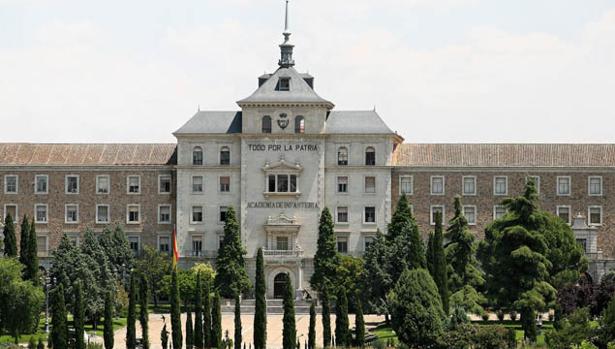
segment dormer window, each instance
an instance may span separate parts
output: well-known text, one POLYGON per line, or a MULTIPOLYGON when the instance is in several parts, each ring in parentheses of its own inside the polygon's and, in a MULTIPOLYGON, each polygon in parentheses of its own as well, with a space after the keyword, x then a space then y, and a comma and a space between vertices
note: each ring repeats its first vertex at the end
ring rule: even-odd
POLYGON ((270 116, 266 115, 267 116, 263 116, 262 121, 262 133, 271 133, 272 131, 272 120, 270 116))
POLYGON ((305 120, 303 116, 297 116, 295 119, 295 133, 304 133, 305 131, 305 120))
POLYGON ((278 85, 276 86, 276 90, 279 91, 290 91, 290 78, 280 78, 278 81, 278 85))

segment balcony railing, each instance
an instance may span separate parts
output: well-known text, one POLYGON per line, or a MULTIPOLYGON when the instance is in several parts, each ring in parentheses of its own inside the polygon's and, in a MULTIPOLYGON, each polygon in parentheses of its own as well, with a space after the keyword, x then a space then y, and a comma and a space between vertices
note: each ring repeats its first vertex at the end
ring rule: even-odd
POLYGON ((268 256, 287 257, 302 257, 303 255, 303 250, 299 249, 293 250, 275 250, 263 249, 263 252, 264 256, 268 256))

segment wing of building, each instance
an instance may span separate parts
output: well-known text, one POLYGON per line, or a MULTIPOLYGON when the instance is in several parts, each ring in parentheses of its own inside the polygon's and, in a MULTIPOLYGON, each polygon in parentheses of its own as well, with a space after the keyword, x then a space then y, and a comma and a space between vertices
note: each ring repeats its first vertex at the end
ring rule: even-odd
POLYGON ((385 232, 396 202, 402 194, 408 195, 422 234, 431 231, 433 212, 442 211, 446 220, 451 218, 453 199, 458 195, 462 196, 464 212, 474 232, 481 237, 486 224, 506 213, 501 200, 520 193, 528 178, 534 178, 538 186, 543 207, 574 226, 578 239, 594 262, 591 270, 598 276, 615 255, 615 153, 615 144, 421 144, 403 143, 403 138, 391 130, 374 110, 334 111, 334 103, 316 94, 314 77, 295 70, 289 35, 286 31, 276 72, 258 77, 255 92, 238 102, 236 111, 199 111, 174 133, 177 144, 0 144, 0 209, 3 215, 34 217, 37 225, 39 255, 44 258, 57 246, 62 235, 66 234, 78 243, 85 228, 100 231, 111 223, 123 225, 136 255, 147 244, 168 254, 173 226, 177 227, 181 264, 187 266, 200 261, 215 262, 228 209, 232 207, 238 212, 249 272, 253 276, 255 254, 260 247, 264 249, 269 297, 280 296, 280 274, 288 273, 298 290, 309 290, 318 233, 318 221, 322 209, 329 208, 334 218, 338 250, 343 254, 361 256, 378 230, 385 232))

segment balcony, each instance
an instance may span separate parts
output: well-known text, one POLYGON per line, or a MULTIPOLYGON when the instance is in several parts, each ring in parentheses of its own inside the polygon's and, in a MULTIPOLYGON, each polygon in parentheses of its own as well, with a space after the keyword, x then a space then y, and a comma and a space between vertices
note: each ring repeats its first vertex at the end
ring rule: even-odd
POLYGON ((304 252, 302 249, 288 250, 277 250, 263 249, 263 253, 265 257, 295 257, 293 258, 303 257, 304 252))

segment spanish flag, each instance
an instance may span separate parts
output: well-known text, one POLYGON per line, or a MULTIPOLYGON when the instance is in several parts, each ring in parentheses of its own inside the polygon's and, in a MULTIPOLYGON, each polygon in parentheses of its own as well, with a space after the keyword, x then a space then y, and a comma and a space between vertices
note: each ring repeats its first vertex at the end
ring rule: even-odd
POLYGON ((177 236, 176 227, 174 224, 172 234, 172 262, 173 268, 176 268, 177 263, 179 259, 179 254, 177 246, 177 236))

